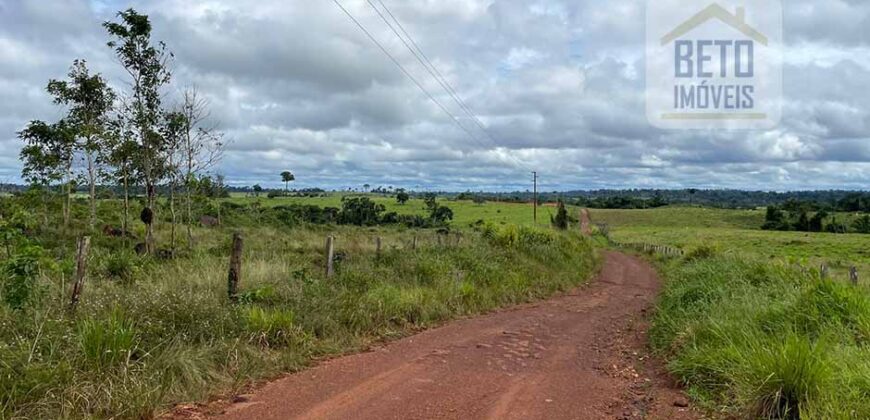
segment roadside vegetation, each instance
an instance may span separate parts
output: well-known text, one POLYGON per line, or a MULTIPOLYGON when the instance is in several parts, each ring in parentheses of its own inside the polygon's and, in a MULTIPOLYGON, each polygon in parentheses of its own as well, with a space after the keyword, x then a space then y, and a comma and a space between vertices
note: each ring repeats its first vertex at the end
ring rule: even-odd
POLYGON ((802 268, 792 264, 749 258, 745 254, 719 253, 711 249, 702 247, 680 260, 667 263, 664 268, 666 285, 654 319, 651 337, 653 348, 668 360, 668 368, 688 389, 693 398, 718 416, 730 417, 797 419, 869 418, 870 412, 870 293, 866 287, 820 278, 819 270, 802 268))
MULTIPOLYGON (((70 281, 74 271, 75 239, 90 224, 88 200, 72 200, 70 225, 63 228, 62 195, 46 201, 49 214, 41 213, 32 196, 0 198, 0 219, 4 220, 6 248, 0 257, 0 363, 0 418, 148 418, 181 401, 201 401, 213 395, 237 392, 257 380, 299 369, 319 358, 359 350, 376 341, 399 337, 455 317, 477 314, 503 306, 544 298, 587 280, 597 265, 591 245, 576 232, 485 222, 472 227, 447 229, 450 220, 432 221, 447 208, 439 204, 418 217, 436 224, 427 229, 410 228, 364 197, 350 200, 329 220, 316 220, 329 212, 320 207, 263 208, 252 198, 245 204, 201 198, 203 206, 194 206, 194 215, 221 213, 221 226, 193 226, 194 245, 189 247, 182 236, 174 253, 136 254, 132 244, 148 235, 142 222, 131 225, 127 236, 112 228, 93 233, 85 289, 75 310, 70 310, 70 281), (231 233, 239 231, 245 240, 238 303, 232 304, 226 295, 231 233), (335 276, 326 278, 324 244, 327 235, 335 236, 335 276), (376 238, 381 238, 381 252, 377 252, 376 238)), ((117 219, 121 203, 117 200, 97 200, 97 224, 117 219)), ((169 246, 171 216, 165 215, 155 223, 154 243, 169 246)))
POLYGON ((760 227, 771 220, 769 210, 733 210, 690 207, 666 207, 648 210, 592 210, 593 222, 607 225, 608 234, 618 242, 664 245, 681 248, 687 252, 682 258, 658 260, 666 284, 654 317, 650 338, 653 349, 666 360, 669 371, 686 386, 693 399, 715 417, 794 419, 870 418, 870 304, 866 277, 870 270, 868 235, 828 231, 806 232, 793 228, 796 221, 817 219, 814 225, 823 227, 825 223, 851 224, 864 219, 860 212, 831 212, 820 218, 806 213, 801 205, 779 213, 787 227, 781 230, 764 230, 760 227), (848 269, 854 265, 859 271, 859 285, 850 284, 848 269), (821 264, 831 269, 829 275, 822 279, 821 264))

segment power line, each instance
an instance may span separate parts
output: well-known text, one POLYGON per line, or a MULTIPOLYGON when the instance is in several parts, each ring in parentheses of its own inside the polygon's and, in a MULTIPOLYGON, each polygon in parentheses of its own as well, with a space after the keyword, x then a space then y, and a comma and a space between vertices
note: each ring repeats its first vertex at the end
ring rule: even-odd
POLYGON ((428 72, 433 76, 457 104, 488 137, 495 142, 495 140, 486 129, 479 119, 461 98, 455 90, 422 50, 417 43, 382 0, 378 0, 378 2, 391 18, 402 33, 414 47, 410 45, 404 39, 374 5, 371 0, 366 0, 384 21, 428 72))
MULTIPOLYGON (((361 22, 357 19, 337 0, 332 0, 356 25, 405 75, 461 129, 469 136, 472 141, 484 147, 489 147, 478 140, 479 139, 460 122, 458 118, 451 112, 427 90, 365 27, 361 22)), ((390 28, 411 51, 419 61, 420 59, 398 32, 393 27, 385 17, 371 2, 367 0, 372 7, 377 11, 379 16, 385 21, 390 28)), ((507 156, 512 162, 515 165, 528 170, 531 169, 509 153, 507 156)), ((477 118, 468 110, 469 114, 472 118, 481 128, 483 132, 495 142, 495 140, 485 129, 477 118)), ((496 150, 496 157, 500 160, 504 161, 504 157, 496 150)), ((431 73, 428 67, 424 63, 424 67, 431 73)), ((457 95, 454 99, 461 102, 457 95)), ((409 39, 413 40, 409 35, 409 39)), ((491 146, 498 146, 494 144, 491 146)))
POLYGON ((371 41, 376 44, 383 53, 388 56, 395 65, 433 102, 455 122, 457 126, 468 134, 472 139, 476 140, 475 136, 465 127, 461 124, 457 118, 442 104, 430 93, 426 90, 420 82, 408 72, 402 64, 391 54, 383 46, 349 11, 336 0, 332 1, 360 28, 371 41))
MULTIPOLYGON (((460 108, 481 130, 492 142, 491 146, 498 147, 497 141, 486 128, 479 119, 461 98, 456 91, 438 70, 409 33, 385 4, 380 0, 378 2, 397 25, 394 27, 374 4, 371 0, 366 0, 369 4, 398 38, 427 71, 442 87, 446 92, 457 104, 460 108), (396 29, 397 26, 405 36, 403 37, 396 29), (409 45, 408 40, 413 46, 409 45), (408 41, 404 40, 406 36, 408 41)), ((530 171, 532 169, 520 161, 513 155, 508 154, 507 157, 512 162, 507 162, 530 171)), ((478 142, 482 146, 486 147, 488 146, 478 142)), ((503 160, 501 155, 497 156, 503 160)))

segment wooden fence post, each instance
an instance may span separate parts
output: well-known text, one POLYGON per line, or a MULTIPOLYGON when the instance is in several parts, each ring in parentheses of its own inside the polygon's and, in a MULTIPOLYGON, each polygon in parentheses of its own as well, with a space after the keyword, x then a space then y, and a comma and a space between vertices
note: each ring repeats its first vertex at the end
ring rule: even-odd
POLYGON ((327 278, 334 276, 334 236, 328 236, 326 240, 326 251, 325 249, 326 259, 325 272, 327 278))
POLYGON ((418 241, 417 236, 414 236, 412 242, 412 250, 416 250, 417 248, 418 241))
POLYGON ((852 284, 857 286, 859 281, 858 278, 858 274, 857 267, 853 266, 852 266, 849 271, 850 275, 850 280, 852 284))
POLYGON ((820 267, 820 276, 823 280, 828 278, 829 271, 828 268, 827 264, 823 263, 822 263, 820 267))
POLYGON ((382 240, 380 236, 376 237, 376 254, 379 258, 380 257, 382 248, 382 240))
POLYGON ((243 238, 239 232, 233 233, 230 261, 228 273, 228 281, 227 285, 228 297, 231 302, 236 303, 238 299, 238 289, 241 278, 241 263, 243 248, 243 238))
POLYGON ((86 275, 88 254, 90 245, 90 236, 83 236, 77 240, 76 259, 76 270, 72 288, 70 304, 70 310, 75 310, 80 298, 83 288, 86 275))

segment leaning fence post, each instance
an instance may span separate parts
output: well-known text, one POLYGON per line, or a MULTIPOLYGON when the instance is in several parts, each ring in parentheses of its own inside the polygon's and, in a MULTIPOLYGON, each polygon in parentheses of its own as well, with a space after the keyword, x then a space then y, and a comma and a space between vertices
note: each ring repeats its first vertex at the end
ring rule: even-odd
POLYGON ((76 270, 71 295, 70 306, 70 310, 74 310, 76 307, 83 289, 85 277, 86 277, 87 261, 90 244, 90 236, 83 236, 77 240, 76 261, 76 270))
POLYGON ((853 285, 858 285, 858 274, 857 267, 853 266, 852 266, 849 271, 850 275, 850 280, 853 285))
POLYGON ((326 251, 325 249, 326 256, 326 260, 325 271, 327 277, 332 277, 334 274, 334 236, 328 236, 326 240, 326 251))
POLYGON ((418 241, 417 236, 414 236, 412 242, 412 250, 416 250, 417 248, 418 241))
POLYGON ((828 268, 827 264, 823 263, 822 263, 820 267, 820 275, 821 279, 825 279, 828 278, 829 271, 828 268))
POLYGON ((238 288, 241 278, 241 263, 243 247, 243 238, 239 232, 232 233, 233 234, 227 286, 228 296, 229 300, 234 303, 238 301, 238 288))

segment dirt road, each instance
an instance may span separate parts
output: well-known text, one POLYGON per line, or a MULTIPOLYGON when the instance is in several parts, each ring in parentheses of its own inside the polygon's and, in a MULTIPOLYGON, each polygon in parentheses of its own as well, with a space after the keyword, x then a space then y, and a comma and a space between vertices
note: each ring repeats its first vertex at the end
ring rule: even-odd
POLYGON ((689 408, 676 407, 687 403, 678 391, 670 387, 654 362, 646 355, 644 314, 651 304, 660 284, 653 269, 643 261, 620 253, 608 252, 600 275, 589 285, 547 301, 522 306, 471 319, 460 320, 377 348, 367 353, 338 358, 271 383, 250 395, 237 398, 237 403, 217 408, 223 419, 417 419, 440 418, 471 419, 505 419, 694 418, 689 408))
POLYGON ((580 209, 580 214, 581 232, 585 235, 591 235, 591 224, 588 209, 580 209))

